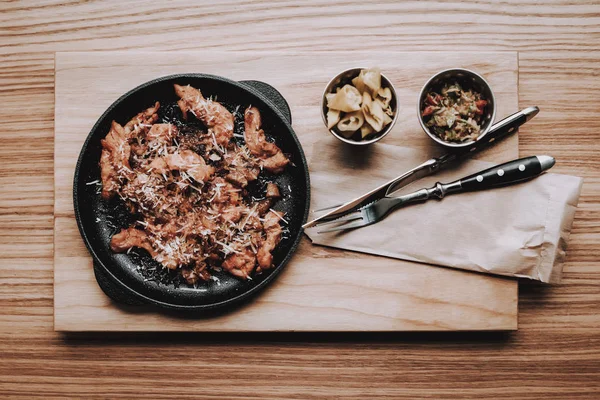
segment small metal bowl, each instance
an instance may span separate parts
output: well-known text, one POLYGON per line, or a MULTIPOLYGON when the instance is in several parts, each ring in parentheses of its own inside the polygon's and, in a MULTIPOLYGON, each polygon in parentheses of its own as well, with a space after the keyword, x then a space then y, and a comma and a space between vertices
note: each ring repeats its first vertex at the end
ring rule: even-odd
POLYGON ((417 107, 418 118, 422 128, 429 137, 443 146, 451 148, 459 148, 468 146, 476 141, 483 139, 490 129, 493 124, 496 110, 495 99, 492 89, 486 80, 478 74, 472 71, 465 69, 456 68, 442 71, 438 73, 428 80, 421 90, 417 107), (422 113, 424 109, 424 104, 427 93, 434 91, 439 93, 444 84, 451 83, 458 82, 465 89, 471 89, 477 92, 481 93, 482 98, 488 101, 483 114, 480 134, 475 141, 471 140, 460 143, 450 142, 444 141, 427 127, 423 118, 422 113))
MULTIPOLYGON (((335 126, 328 131, 338 139, 346 143, 353 145, 366 145, 374 143, 380 140, 390 132, 398 119, 398 104, 396 91, 390 80, 382 73, 381 76, 381 86, 384 88, 389 87, 392 94, 392 98, 390 104, 394 114, 392 122, 385 127, 379 132, 375 133, 372 138, 365 140, 354 140, 345 138, 340 134, 335 126)), ((363 69, 368 69, 367 68, 351 68, 343 71, 330 80, 323 93, 321 103, 321 113, 324 124, 327 128, 327 105, 326 94, 334 93, 336 88, 341 87, 347 84, 352 84, 352 79, 358 76, 363 69)))

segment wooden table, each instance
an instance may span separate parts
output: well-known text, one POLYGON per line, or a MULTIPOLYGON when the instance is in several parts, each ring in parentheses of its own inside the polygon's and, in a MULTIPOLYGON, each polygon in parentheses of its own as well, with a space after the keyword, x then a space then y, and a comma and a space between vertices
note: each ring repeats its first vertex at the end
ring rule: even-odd
POLYGON ((598 398, 600 394, 600 93, 600 5, 595 1, 555 1, 539 1, 407 2, 377 5, 362 1, 326 2, 227 2, 195 7, 189 2, 87 2, 66 4, 50 2, 3 2, 0 9, 0 267, 0 396, 83 397, 180 397, 323 398, 327 397, 364 398, 598 398), (148 49, 223 49, 248 52, 259 49, 311 49, 324 63, 330 48, 367 49, 375 46, 400 50, 519 50, 520 106, 539 105, 542 111, 519 135, 522 155, 549 153, 559 159, 554 171, 583 176, 585 181, 571 239, 563 283, 553 286, 521 283, 519 331, 513 334, 373 334, 369 335, 309 334, 175 334, 62 336, 52 331, 52 255, 54 51, 148 49))

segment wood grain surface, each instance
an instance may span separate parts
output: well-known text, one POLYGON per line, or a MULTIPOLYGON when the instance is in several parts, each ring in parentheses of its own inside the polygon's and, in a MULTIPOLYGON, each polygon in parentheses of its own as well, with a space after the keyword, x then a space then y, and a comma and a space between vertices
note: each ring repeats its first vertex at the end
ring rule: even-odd
MULTIPOLYGON (((310 167, 312 156, 324 139, 331 139, 320 117, 320 96, 329 79, 340 71, 356 65, 378 65, 397 87, 399 110, 398 122, 384 142, 418 148, 424 161, 440 150, 423 132, 415 115, 415 102, 423 82, 438 71, 459 65, 482 73, 494 89, 499 118, 509 115, 518 108, 516 52, 474 53, 387 52, 383 59, 377 52, 357 51, 350 55, 343 52, 329 52, 327 65, 317 64, 309 52, 257 51, 250 56, 229 51, 179 52, 83 52, 57 53, 55 63, 55 157, 54 316, 55 330, 62 331, 362 331, 513 330, 517 328, 517 281, 496 277, 314 246, 304 237, 298 250, 286 268, 268 289, 239 309, 209 318, 182 318, 144 307, 122 307, 110 301, 99 288, 92 271, 92 261, 77 231, 72 202, 73 174, 81 147, 95 121, 112 102, 133 87, 157 77, 177 73, 195 71, 223 75, 235 80, 254 79, 274 85, 290 103, 294 128, 304 148, 310 167)), ((516 134, 484 153, 486 160, 501 162, 517 157, 518 138, 516 134)), ((384 182, 388 179, 378 177, 378 171, 372 171, 373 182, 384 182)))
POLYGON ((187 2, 27 2, 9 1, 0 3, 0 269, 0 392, 2 397, 193 398, 414 398, 595 399, 600 396, 600 223, 600 6, 597 1, 535 0, 481 1, 342 2, 224 1, 195 6, 187 2), (519 331, 513 334, 478 333, 402 334, 228 334, 64 335, 53 332, 53 186, 54 52, 109 50, 232 50, 251 54, 257 50, 313 50, 317 61, 324 63, 331 48, 373 49, 426 50, 519 51, 519 106, 538 105, 543 111, 520 131, 520 155, 547 153, 558 157, 557 172, 581 175, 585 180, 571 238, 563 282, 552 287, 526 283, 520 284, 519 331))

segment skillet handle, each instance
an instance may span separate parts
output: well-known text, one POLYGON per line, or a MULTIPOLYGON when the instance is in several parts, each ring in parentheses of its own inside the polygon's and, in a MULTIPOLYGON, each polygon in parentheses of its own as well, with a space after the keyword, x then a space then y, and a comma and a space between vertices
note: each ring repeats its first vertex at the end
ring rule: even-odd
POLYGON ((292 125, 292 118, 290 106, 281 93, 277 89, 270 85, 266 83, 261 81, 251 80, 244 80, 238 82, 257 90, 264 96, 282 113, 288 124, 292 125))
POLYGON ((95 261, 93 264, 95 278, 99 286, 104 293, 115 302, 128 305, 145 305, 147 303, 129 293, 125 290, 106 273, 101 266, 98 266, 95 261))

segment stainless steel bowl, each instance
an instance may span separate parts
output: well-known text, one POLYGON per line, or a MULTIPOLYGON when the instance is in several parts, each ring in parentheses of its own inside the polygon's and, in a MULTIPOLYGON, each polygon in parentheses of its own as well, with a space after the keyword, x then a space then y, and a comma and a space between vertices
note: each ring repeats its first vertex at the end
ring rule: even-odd
MULTIPOLYGON (((357 141, 357 140, 348 139, 339 134, 336 127, 328 129, 331 134, 343 142, 354 145, 366 145, 374 143, 380 140, 390 132, 398 119, 398 103, 396 90, 389 79, 382 73, 381 75, 382 87, 389 87, 392 93, 392 98, 390 104, 394 113, 391 123, 386 126, 383 130, 377 133, 370 139, 357 141)), ((351 84, 351 80, 360 74, 360 72, 364 67, 360 68, 351 68, 343 71, 330 80, 323 93, 321 103, 321 113, 324 124, 327 128, 327 119, 326 115, 328 110, 327 107, 326 94, 334 92, 337 87, 341 87, 347 84, 351 84)))
POLYGON ((422 128, 428 136, 436 142, 446 147, 453 148, 458 148, 467 146, 484 138, 493 124, 496 110, 495 98, 492 89, 486 80, 478 74, 472 71, 465 69, 456 68, 442 71, 438 73, 428 80, 421 90, 417 106, 418 118, 422 128), (475 141, 471 140, 460 143, 446 142, 428 129, 422 116, 426 95, 431 91, 435 91, 439 92, 444 84, 458 82, 464 89, 471 89, 480 93, 483 99, 488 101, 484 111, 480 135, 475 141))

